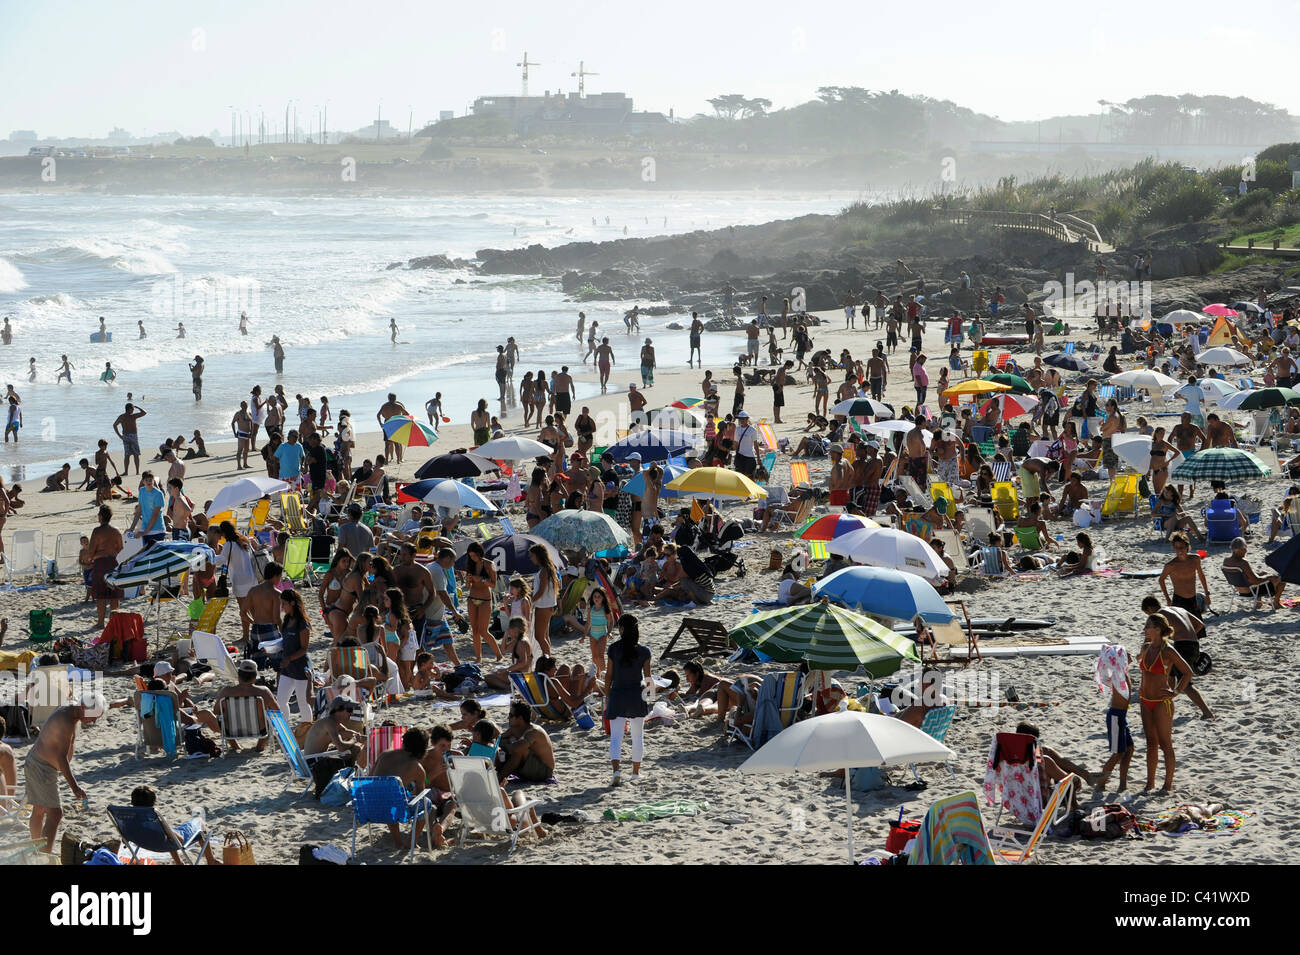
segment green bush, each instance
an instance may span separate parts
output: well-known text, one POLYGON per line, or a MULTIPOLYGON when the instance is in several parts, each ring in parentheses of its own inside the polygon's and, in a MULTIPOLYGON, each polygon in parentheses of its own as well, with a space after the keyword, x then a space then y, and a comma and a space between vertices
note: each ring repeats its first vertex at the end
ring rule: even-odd
POLYGON ((1256 162, 1255 179, 1251 187, 1262 187, 1277 193, 1289 190, 1291 185, 1291 174, 1285 161, 1266 160, 1256 162))
POLYGON ((1252 188, 1247 194, 1232 201, 1226 209, 1226 213, 1230 218, 1241 221, 1245 221, 1263 217, 1266 212, 1271 209, 1274 202, 1274 193, 1266 188, 1252 188))
POLYGON ((1150 198, 1145 204, 1145 214, 1142 218, 1169 224, 1176 224, 1206 218, 1215 211, 1221 200, 1221 192, 1211 181, 1197 174, 1170 166, 1147 177, 1146 181, 1155 184, 1155 188, 1149 191, 1139 186, 1139 192, 1148 194, 1150 198))

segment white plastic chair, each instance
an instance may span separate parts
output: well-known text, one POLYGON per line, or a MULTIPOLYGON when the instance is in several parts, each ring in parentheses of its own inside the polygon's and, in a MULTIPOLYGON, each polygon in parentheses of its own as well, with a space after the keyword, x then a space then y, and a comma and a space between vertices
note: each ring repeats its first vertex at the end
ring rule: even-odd
POLYGON ((59 533, 56 538, 53 559, 53 577, 57 579, 66 576, 78 576, 82 573, 79 561, 80 551, 80 535, 76 533, 59 533))
POLYGON ((8 572, 9 588, 16 589, 15 579, 21 575, 35 575, 42 584, 46 581, 45 559, 41 556, 44 547, 43 532, 37 530, 16 530, 13 535, 11 547, 6 554, 6 567, 8 572))
POLYGON ((540 826, 531 820, 531 810, 540 804, 540 800, 528 800, 522 806, 506 805, 496 774, 490 762, 485 757, 451 757, 448 776, 461 818, 459 843, 461 847, 471 832, 493 837, 508 837, 510 841, 509 853, 513 851, 520 836, 540 826))

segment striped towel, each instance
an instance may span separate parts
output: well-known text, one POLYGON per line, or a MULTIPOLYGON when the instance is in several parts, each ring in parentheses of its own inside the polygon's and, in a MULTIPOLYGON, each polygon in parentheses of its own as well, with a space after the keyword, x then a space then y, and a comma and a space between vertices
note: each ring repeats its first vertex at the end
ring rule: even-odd
POLYGON ((914 843, 909 860, 910 865, 992 865, 996 864, 982 819, 976 795, 972 790, 936 801, 928 810, 914 843))

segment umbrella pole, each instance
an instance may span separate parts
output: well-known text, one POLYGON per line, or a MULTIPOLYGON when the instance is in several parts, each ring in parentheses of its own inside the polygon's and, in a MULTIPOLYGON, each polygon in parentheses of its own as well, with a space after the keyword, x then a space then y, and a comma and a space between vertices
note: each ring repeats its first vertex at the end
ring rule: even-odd
POLYGON ((848 846, 849 864, 854 865, 854 839, 853 830, 854 812, 851 787, 851 771, 850 767, 845 767, 844 772, 846 799, 848 831, 848 846))

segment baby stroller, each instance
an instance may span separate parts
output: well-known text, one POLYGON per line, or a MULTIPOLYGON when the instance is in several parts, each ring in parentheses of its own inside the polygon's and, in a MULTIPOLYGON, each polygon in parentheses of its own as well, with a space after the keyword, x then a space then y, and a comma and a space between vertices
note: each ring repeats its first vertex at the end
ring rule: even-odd
POLYGON ((708 556, 702 559, 715 577, 719 574, 734 567, 739 578, 745 576, 746 570, 744 562, 734 552, 735 544, 743 538, 745 532, 737 521, 725 521, 715 533, 701 533, 699 540, 700 546, 708 550, 708 556))

